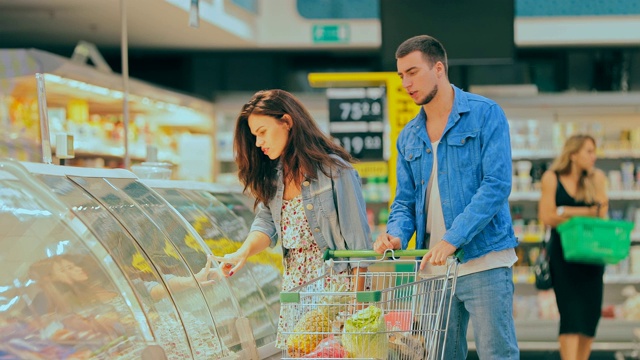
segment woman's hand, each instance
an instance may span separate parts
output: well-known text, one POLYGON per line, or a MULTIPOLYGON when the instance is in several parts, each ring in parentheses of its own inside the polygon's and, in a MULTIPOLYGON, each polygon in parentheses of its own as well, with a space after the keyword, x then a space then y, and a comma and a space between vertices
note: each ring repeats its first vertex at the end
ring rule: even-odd
POLYGON ((219 268, 211 269, 212 262, 214 258, 214 255, 207 255, 207 261, 205 265, 198 273, 194 274, 195 278, 200 284, 205 285, 215 282, 215 280, 222 277, 222 274, 219 268))
POLYGON ((229 277, 241 269, 245 264, 247 260, 248 256, 245 252, 239 250, 233 253, 224 255, 224 257, 220 257, 213 255, 213 258, 221 263, 219 267, 225 277, 229 277))

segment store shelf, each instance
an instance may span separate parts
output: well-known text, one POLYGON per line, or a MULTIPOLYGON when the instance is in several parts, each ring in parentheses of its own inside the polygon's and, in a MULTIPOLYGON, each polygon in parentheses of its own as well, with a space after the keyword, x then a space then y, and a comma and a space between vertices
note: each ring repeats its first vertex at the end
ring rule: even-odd
POLYGON ((512 160, 519 160, 528 159, 532 160, 541 159, 551 159, 557 156, 557 151, 553 150, 543 150, 537 149, 539 150, 523 149, 512 149, 512 160))
MULTIPOLYGON (((610 200, 640 200, 640 191, 630 190, 611 190, 607 193, 610 200)), ((515 191, 510 194, 509 201, 513 202, 520 201, 540 201, 540 191, 530 191, 526 192, 520 191, 515 191)))
POLYGON ((612 190, 608 191, 609 200, 640 200, 640 191, 626 190, 612 190))
POLYGON ((612 275, 614 274, 605 274, 603 279, 605 284, 640 284, 640 275, 620 274, 612 275))
MULTIPOLYGON (((521 160, 542 160, 555 158, 559 152, 558 150, 549 150, 539 149, 535 150, 531 149, 512 149, 512 158, 514 161, 521 160)), ((609 159, 613 160, 626 159, 631 159, 640 158, 640 149, 607 149, 607 150, 598 150, 598 159, 609 159)))
MULTIPOLYGON (((640 274, 636 275, 626 274, 604 274, 603 280, 605 284, 640 284, 640 274)), ((534 280, 535 280, 532 267, 524 266, 518 266, 513 269, 517 269, 519 271, 514 271, 513 279, 515 284, 529 284, 533 286, 534 280)))
MULTIPOLYGON (((0 74, 0 81, 10 74, 11 91, 0 95, 0 107, 12 110, 0 114, 0 133, 8 134, 8 138, 20 137, 30 140, 35 153, 39 153, 40 133, 35 73, 43 73, 46 86, 46 100, 51 137, 58 133, 73 135, 76 158, 67 163, 77 166, 98 167, 119 167, 123 166, 125 129, 122 102, 124 97, 121 74, 100 71, 91 66, 49 53, 33 49, 2 49, 0 53, 0 67, 13 68, 15 63, 32 62, 37 65, 32 69, 21 68, 6 74, 0 74), (108 161, 93 161, 101 158, 108 161)), ((213 181, 217 174, 217 162, 214 155, 214 143, 215 127, 211 102, 169 90, 130 78, 129 85, 128 144, 129 158, 135 161, 145 160, 148 146, 154 146, 158 151, 158 160, 175 164, 174 178, 190 180, 213 181), (209 154, 197 161, 192 160, 194 153, 209 154)), ((12 156, 15 151, 9 146, 0 143, 0 157, 12 156)), ((28 154, 31 161, 37 161, 34 154, 28 154)), ((55 136, 51 145, 55 149, 55 136)), ((20 138, 17 143, 24 143, 20 138)))
POLYGON ((515 191, 511 193, 509 197, 509 201, 539 201, 540 197, 540 192, 538 191, 523 192, 521 191, 515 191))

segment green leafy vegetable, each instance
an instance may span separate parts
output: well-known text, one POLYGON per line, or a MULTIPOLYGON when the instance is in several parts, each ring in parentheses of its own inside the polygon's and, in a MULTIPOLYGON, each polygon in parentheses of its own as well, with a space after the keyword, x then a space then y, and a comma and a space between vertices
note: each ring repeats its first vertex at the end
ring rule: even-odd
POLYGON ((374 306, 370 306, 357 312, 345 321, 344 332, 342 338, 342 342, 344 347, 349 353, 351 357, 362 358, 387 359, 388 353, 388 337, 386 333, 386 323, 384 319, 382 310, 374 306))

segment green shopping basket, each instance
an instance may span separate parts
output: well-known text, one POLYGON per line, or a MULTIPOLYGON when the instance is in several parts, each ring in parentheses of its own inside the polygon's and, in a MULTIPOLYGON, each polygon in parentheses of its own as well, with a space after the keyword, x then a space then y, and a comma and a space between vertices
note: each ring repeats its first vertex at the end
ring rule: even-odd
POLYGON ((571 219, 557 227, 561 240, 565 260, 567 261, 596 264, 615 264, 624 259, 628 256, 630 248, 630 234, 633 228, 633 223, 625 221, 620 221, 608 220, 591 217, 572 217, 571 219))

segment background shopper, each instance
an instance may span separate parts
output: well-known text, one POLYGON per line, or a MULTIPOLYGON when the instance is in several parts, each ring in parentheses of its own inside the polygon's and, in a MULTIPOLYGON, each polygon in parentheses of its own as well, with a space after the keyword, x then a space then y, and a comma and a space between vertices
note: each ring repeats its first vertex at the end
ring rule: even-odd
MULTIPOLYGON (((281 238, 284 253, 285 272, 283 279, 283 291, 287 291, 324 274, 323 250, 328 249, 353 250, 372 249, 372 244, 359 175, 350 163, 352 157, 322 132, 302 103, 291 94, 282 90, 258 91, 243 108, 237 120, 234 143, 240 181, 256 200, 257 213, 249 234, 242 246, 235 253, 224 255, 221 267, 227 276, 231 276, 243 266, 249 257, 275 244, 281 238)), ((283 348, 286 340, 281 336, 282 332, 293 328, 292 314, 281 313, 278 332, 277 346, 283 348)), ((356 267, 343 263, 335 266, 334 272, 357 271, 356 267)), ((361 289, 364 284, 359 282, 357 286, 361 289)), ((349 277, 339 277, 347 282, 349 277)))
POLYGON ((478 355, 482 359, 518 359, 519 355, 512 312, 514 287, 511 268, 517 259, 514 248, 518 245, 513 230, 508 202, 512 181, 511 148, 507 120, 502 110, 495 102, 480 96, 465 92, 449 83, 447 72, 447 54, 442 44, 433 37, 424 35, 411 38, 402 43, 396 51, 397 69, 405 90, 421 108, 417 116, 405 126, 398 137, 397 188, 385 234, 380 234, 373 248, 381 254, 386 249, 406 248, 411 237, 416 233, 416 248, 431 248, 422 260, 421 269, 427 265, 444 265, 449 257, 459 248, 462 259, 455 296, 453 300, 444 359, 465 359, 467 355, 466 333, 470 318, 472 322, 478 355))
POLYGON ((603 280, 604 266, 569 262, 565 261, 557 226, 575 216, 584 216, 603 217, 607 214, 608 206, 605 174, 600 170, 595 168, 596 154, 596 142, 590 135, 574 135, 567 140, 560 155, 553 162, 549 170, 544 173, 541 180, 541 197, 539 205, 539 218, 543 223, 552 227, 551 239, 549 247, 550 269, 560 317, 559 338, 561 358, 565 360, 585 360, 589 358, 593 341, 601 314, 603 295, 603 280))

